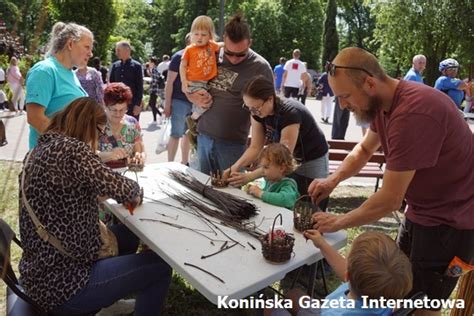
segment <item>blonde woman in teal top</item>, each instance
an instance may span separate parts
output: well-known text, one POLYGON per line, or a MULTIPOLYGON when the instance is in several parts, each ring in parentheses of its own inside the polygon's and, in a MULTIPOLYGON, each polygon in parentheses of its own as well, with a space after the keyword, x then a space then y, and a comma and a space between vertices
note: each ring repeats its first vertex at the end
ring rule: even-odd
POLYGON ((46 59, 34 65, 27 74, 26 83, 26 98, 27 118, 30 125, 30 130, 29 145, 30 149, 36 146, 38 136, 46 129, 53 114, 61 110, 71 102, 80 97, 87 96, 87 94, 81 86, 79 81, 72 70, 73 67, 86 63, 92 55, 93 41, 94 40, 92 32, 85 27, 74 23, 66 23, 59 22, 54 25, 51 35, 50 44, 50 49, 46 59))
POLYGON ((247 192, 267 203, 274 205, 292 209, 299 196, 298 189, 296 181, 286 176, 292 173, 297 167, 296 163, 288 147, 280 143, 272 143, 265 147, 260 154, 259 159, 263 172, 265 183, 263 190, 258 185, 250 184, 247 189, 247 192))

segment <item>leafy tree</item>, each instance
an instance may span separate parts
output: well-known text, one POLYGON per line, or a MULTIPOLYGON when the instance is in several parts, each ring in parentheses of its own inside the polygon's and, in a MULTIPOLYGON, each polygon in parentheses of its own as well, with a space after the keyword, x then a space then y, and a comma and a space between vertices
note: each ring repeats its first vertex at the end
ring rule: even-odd
POLYGON ((282 39, 276 36, 282 33, 282 24, 281 22, 285 16, 279 3, 275 1, 259 1, 255 6, 243 8, 244 10, 248 12, 246 15, 252 30, 252 49, 262 55, 271 63, 278 63, 278 59, 283 55, 287 55, 287 51, 281 45, 282 39))
POLYGON ((168 54, 173 53, 184 47, 184 37, 180 37, 178 33, 181 26, 181 22, 176 14, 181 7, 181 2, 174 0, 155 0, 152 4, 153 9, 152 13, 154 17, 150 19, 149 24, 151 32, 150 36, 153 47, 153 51, 154 55, 159 56, 163 54, 168 54))
POLYGON ((48 0, 15 0, 12 2, 8 0, 0 0, 0 19, 5 21, 7 29, 11 30, 12 34, 17 36, 21 39, 21 43, 25 48, 27 53, 32 54, 36 54, 36 49, 44 44, 48 41, 49 34, 52 24, 52 17, 48 0), (12 11, 13 6, 16 8, 12 11))
MULTIPOLYGON (((449 57, 456 58, 462 65, 466 66, 473 62, 474 40, 474 26, 471 13, 474 12, 474 5, 473 1, 453 0, 440 0, 436 1, 426 0, 409 1, 375 2, 373 6, 373 12, 377 18, 377 23, 374 35, 381 45, 378 54, 389 66, 388 72, 395 76, 402 76, 410 67, 412 57, 417 54, 424 54, 427 58, 427 66, 424 74, 426 83, 432 86, 439 74, 438 65, 441 60, 449 57)), ((467 76, 467 72, 461 75, 467 76)))
POLYGON ((332 61, 338 52, 338 47, 339 41, 337 32, 336 23, 337 7, 336 0, 328 0, 326 8, 326 17, 324 23, 323 42, 322 65, 324 65, 328 61, 332 61))
POLYGON ((373 53, 377 52, 379 45, 374 39, 374 31, 376 23, 375 17, 371 13, 370 7, 364 3, 364 0, 338 0, 338 4, 340 11, 338 15, 340 19, 339 27, 340 40, 339 47, 346 47, 353 46, 365 49, 373 53))
POLYGON ((113 32, 113 36, 114 36, 108 46, 109 49, 112 53, 112 60, 117 59, 114 54, 115 44, 118 40, 128 40, 132 46, 132 57, 141 62, 145 62, 148 57, 145 50, 145 44, 148 42, 152 42, 151 33, 155 31, 150 25, 150 22, 153 18, 153 7, 143 0, 131 0, 126 2, 117 3, 117 8, 118 22, 116 27, 113 32))
MULTIPOLYGON (((267 46, 265 51, 261 52, 264 57, 271 56, 274 50, 279 51, 278 57, 282 56, 291 57, 291 53, 295 48, 299 48, 302 53, 302 60, 308 62, 308 68, 320 69, 322 27, 323 17, 322 7, 319 0, 289 0, 291 1, 280 0, 281 9, 283 13, 278 23, 282 25, 279 33, 270 33, 271 38, 274 39, 274 44, 267 46)), ((260 31, 255 29, 254 34, 260 31)))
POLYGON ((19 17, 20 13, 18 6, 16 4, 9 0, 0 0, 0 20, 4 21, 6 26, 8 30, 13 30, 19 17))
POLYGON ((55 20, 66 22, 74 22, 86 26, 93 32, 96 43, 94 50, 94 54, 104 59, 107 55, 107 47, 109 38, 116 24, 117 16, 113 0, 90 0, 86 3, 81 0, 52 0, 51 3, 55 16, 55 20))

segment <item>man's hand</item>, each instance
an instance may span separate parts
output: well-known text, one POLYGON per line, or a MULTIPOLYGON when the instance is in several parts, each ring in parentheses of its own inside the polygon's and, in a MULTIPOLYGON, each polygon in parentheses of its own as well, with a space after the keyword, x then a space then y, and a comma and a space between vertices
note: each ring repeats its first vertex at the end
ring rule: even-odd
POLYGON ((171 100, 166 100, 165 102, 164 111, 165 117, 168 118, 170 117, 172 113, 171 100))
POLYGON ((314 179, 308 188, 308 193, 316 204, 328 197, 337 185, 338 184, 329 179, 314 179))
POLYGON ((142 109, 140 105, 135 105, 133 108, 133 114, 134 116, 138 116, 140 114, 141 110, 142 109))
POLYGON ((186 93, 186 96, 191 103, 198 106, 203 109, 208 109, 209 107, 212 103, 213 102, 212 97, 207 91, 203 90, 197 90, 199 91, 189 94, 191 93, 186 93))
POLYGON ((329 232, 335 232, 343 228, 340 222, 342 215, 340 216, 332 214, 325 212, 317 212, 312 216, 313 224, 314 222, 313 228, 317 230, 322 233, 329 232))
POLYGON ((321 248, 322 245, 328 242, 324 239, 321 233, 317 230, 310 229, 303 232, 305 238, 310 239, 317 248, 321 248))
POLYGON ((263 191, 258 185, 252 184, 248 186, 248 194, 252 195, 253 196, 261 199, 263 192, 263 191))

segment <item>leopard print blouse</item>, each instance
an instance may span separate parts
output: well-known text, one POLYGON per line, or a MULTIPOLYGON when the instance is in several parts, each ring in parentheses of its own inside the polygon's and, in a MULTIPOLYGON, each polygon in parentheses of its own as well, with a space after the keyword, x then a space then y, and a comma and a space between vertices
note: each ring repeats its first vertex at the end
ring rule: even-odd
POLYGON ((20 193, 20 232, 23 248, 23 252, 19 267, 21 277, 20 281, 30 297, 48 311, 64 303, 87 284, 93 263, 97 258, 101 244, 98 220, 98 196, 108 196, 121 203, 132 200, 139 194, 139 187, 136 182, 122 176, 103 164, 98 156, 94 154, 89 145, 76 139, 56 133, 48 133, 41 136, 26 167, 25 191, 29 203, 39 219, 48 232, 60 240, 63 246, 75 259, 63 255, 49 243, 40 239, 28 213, 21 200, 21 189, 20 193))

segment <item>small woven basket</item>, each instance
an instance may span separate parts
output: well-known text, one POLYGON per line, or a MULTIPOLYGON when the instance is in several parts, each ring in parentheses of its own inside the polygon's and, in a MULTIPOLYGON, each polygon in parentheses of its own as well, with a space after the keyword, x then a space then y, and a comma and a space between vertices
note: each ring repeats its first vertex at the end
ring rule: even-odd
POLYGON ((261 236, 260 239, 262 247, 262 253, 265 259, 273 263, 283 263, 291 259, 295 239, 287 233, 283 240, 273 240, 275 223, 278 218, 280 218, 280 224, 282 224, 282 215, 278 214, 275 218, 273 222, 271 233, 261 236))
POLYGON ((214 187, 219 188, 223 188, 228 186, 228 184, 227 180, 224 180, 223 177, 223 172, 219 171, 221 170, 216 170, 215 172, 211 172, 210 176, 211 178, 211 185, 214 187))
POLYGON ((127 167, 127 160, 128 159, 124 158, 119 160, 114 160, 106 162, 104 163, 108 166, 113 169, 123 168, 127 167))
POLYGON ((128 164, 128 169, 131 171, 135 172, 139 172, 143 171, 144 167, 144 164, 142 163, 132 163, 132 162, 128 164))
POLYGON ((313 203, 309 195, 302 195, 296 202, 293 208, 293 214, 294 228, 299 231, 302 232, 306 230, 311 229, 313 225, 312 217, 313 213, 317 212, 319 209, 317 205, 313 203))

